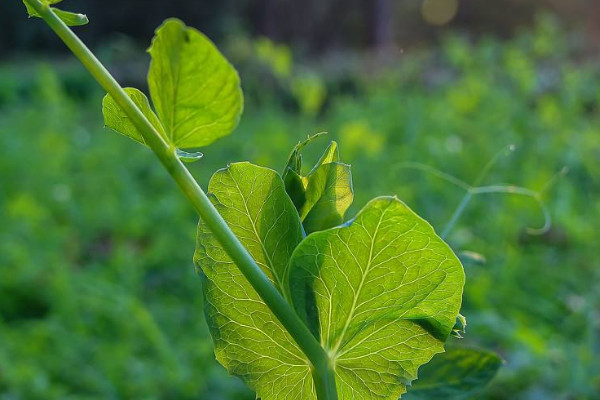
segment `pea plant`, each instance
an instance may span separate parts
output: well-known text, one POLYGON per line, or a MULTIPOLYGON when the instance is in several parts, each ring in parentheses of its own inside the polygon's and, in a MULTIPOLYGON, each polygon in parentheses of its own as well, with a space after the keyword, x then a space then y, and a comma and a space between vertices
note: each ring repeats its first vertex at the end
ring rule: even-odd
POLYGON ((176 19, 168 19, 158 28, 148 51, 151 58, 148 77, 150 99, 137 88, 122 88, 94 55, 68 27, 87 23, 87 17, 52 7, 61 0, 23 0, 31 17, 42 17, 107 92, 102 105, 105 125, 151 149, 198 213, 197 243, 194 260, 203 282, 205 315, 214 343, 217 361, 232 374, 239 377, 264 400, 295 399, 396 399, 408 391, 413 398, 461 398, 491 379, 501 362, 493 353, 466 348, 453 348, 443 354, 446 340, 452 335, 459 335, 466 322, 460 312, 465 275, 459 259, 428 223, 394 196, 377 197, 366 204, 356 215, 348 219, 344 216, 354 198, 350 166, 341 161, 337 144, 332 141, 316 164, 308 170, 303 164, 302 151, 318 134, 296 145, 281 173, 247 162, 232 163, 213 174, 205 193, 183 163, 202 157, 197 150, 230 133, 238 123, 244 104, 238 73, 206 36, 176 19), (418 369, 425 365, 417 381, 418 369))

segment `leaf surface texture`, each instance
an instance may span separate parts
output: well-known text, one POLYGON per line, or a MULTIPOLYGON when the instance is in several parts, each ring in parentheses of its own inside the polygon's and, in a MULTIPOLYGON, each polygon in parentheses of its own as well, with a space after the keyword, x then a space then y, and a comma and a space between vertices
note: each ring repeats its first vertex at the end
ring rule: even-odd
MULTIPOLYGON (((119 133, 129 137, 145 145, 146 144, 141 134, 133 124, 129 118, 108 93, 104 98, 102 103, 105 126, 119 133)), ((144 93, 134 88, 124 88, 124 90, 151 123, 156 128, 158 132, 164 135, 164 130, 158 118, 151 108, 148 100, 144 93)))
POLYGON ((243 98, 238 74, 207 37, 195 29, 186 26, 178 19, 169 19, 159 27, 148 51, 152 58, 149 71, 148 82, 151 95, 157 113, 165 129, 168 141, 178 148, 194 148, 208 145, 218 138, 229 134, 237 124, 243 107, 243 98))
MULTIPOLYGON (((229 372, 242 378, 263 400, 314 399, 312 378, 306 358, 286 331, 222 248, 202 220, 198 227, 198 237, 195 261, 202 271, 206 316, 215 345, 216 358, 229 372)), ((289 260, 294 249, 302 239, 301 224, 297 213, 286 193, 280 176, 274 171, 247 163, 235 163, 213 175, 209 185, 209 193, 211 200, 230 227, 253 257, 264 272, 281 292, 285 293, 289 260)))
POLYGON ((299 313, 307 322, 334 360, 338 388, 341 399, 396 399, 406 391, 406 385, 417 377, 417 369, 443 350, 443 344, 454 325, 460 307, 464 277, 462 266, 450 248, 436 235, 431 226, 396 198, 380 197, 368 203, 348 225, 311 234, 298 247, 293 255, 291 265, 292 298, 299 313))

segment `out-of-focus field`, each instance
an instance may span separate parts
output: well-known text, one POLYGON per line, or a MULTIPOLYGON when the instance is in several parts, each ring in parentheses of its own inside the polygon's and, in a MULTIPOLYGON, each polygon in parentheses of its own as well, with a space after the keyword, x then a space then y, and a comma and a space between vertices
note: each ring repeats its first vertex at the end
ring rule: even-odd
MULTIPOLYGON (((552 228, 543 235, 531 235, 526 228, 544 226, 543 210, 529 197, 501 194, 475 196, 447 238, 457 253, 471 252, 479 255, 464 258, 467 277, 463 311, 469 322, 465 343, 497 350, 507 362, 497 378, 480 399, 600 399, 600 383, 600 163, 600 64, 595 57, 579 57, 568 42, 570 37, 549 17, 542 17, 534 29, 505 42, 486 38, 474 43, 453 35, 431 50, 408 51, 377 70, 353 57, 330 58, 313 66, 292 62, 287 49, 265 40, 238 39, 222 46, 241 71, 247 107, 238 130, 205 151, 205 158, 189 166, 204 188, 212 172, 229 162, 247 160, 280 170, 293 144, 314 132, 325 131, 339 142, 343 159, 353 165, 356 198, 351 215, 375 195, 396 194, 442 232, 465 191, 425 170, 427 165, 471 183, 498 152, 514 143, 516 151, 500 157, 483 184, 512 183, 538 192, 552 218, 552 228), (569 172, 552 180, 565 167, 569 172)), ((75 62, 17 60, 0 67, 0 399, 88 399, 250 399, 254 396, 215 362, 203 315, 201 289, 192 261, 197 217, 148 150, 103 128, 100 104, 103 93, 75 62)), ((143 81, 143 70, 121 71, 127 79, 143 81)), ((118 66, 115 50, 105 49, 101 56, 118 66)), ((328 140, 322 139, 311 147, 315 155, 328 140)))

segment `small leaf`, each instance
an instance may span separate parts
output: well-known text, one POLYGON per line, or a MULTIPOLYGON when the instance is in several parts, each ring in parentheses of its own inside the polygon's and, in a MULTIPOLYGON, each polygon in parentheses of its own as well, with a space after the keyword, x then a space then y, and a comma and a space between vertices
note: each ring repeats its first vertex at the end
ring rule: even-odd
MULTIPOLYGON (((66 25, 71 26, 80 26, 85 25, 90 22, 85 14, 75 13, 61 10, 53 7, 52 10, 66 25)), ((30 17, 41 17, 29 4, 24 1, 25 7, 26 5, 27 12, 30 17)), ((50 5, 59 3, 63 0, 41 0, 43 4, 50 5)))
POLYGON ((153 104, 165 130, 168 142, 181 149, 206 146, 221 137, 229 134, 237 124, 243 108, 243 99, 238 73, 207 37, 195 29, 185 26, 179 19, 169 19, 158 28, 149 51, 152 59, 148 76, 148 83, 153 104))
POLYGON ((470 398, 489 383, 494 377, 502 364, 501 358, 494 353, 483 350, 467 348, 450 348, 444 353, 437 355, 419 371, 419 377, 410 388, 406 398, 412 400, 422 400, 437 399, 458 400, 470 398))
POLYGON ((301 142, 298 142, 292 151, 285 166, 283 176, 285 181, 285 176, 288 170, 294 171, 298 174, 301 174, 302 162, 301 150, 313 141, 318 138, 326 134, 326 132, 320 132, 313 135, 309 135, 307 139, 301 142))
POLYGON ((417 377, 417 369, 443 350, 443 344, 453 328, 460 308, 464 279, 464 271, 459 261, 447 244, 436 235, 432 227, 396 198, 382 197, 373 200, 365 206, 351 222, 344 226, 314 233, 305 238, 293 253, 290 266, 291 295, 295 308, 321 342, 334 361, 339 398, 382 399, 396 400, 406 390, 406 386, 417 377))
MULTIPOLYGON (((35 10, 35 9, 28 4, 25 0, 23 0, 23 2, 26 8, 29 17, 39 17, 39 15, 35 10)), ((60 2, 64 0, 40 0, 43 4, 47 5, 51 5, 60 3, 60 2)))
POLYGON ((330 228, 342 224, 345 213, 353 202, 353 192, 350 166, 339 162, 339 154, 337 143, 332 141, 319 160, 307 176, 302 176, 302 162, 301 149, 321 134, 316 134, 297 144, 293 150, 287 162, 283 177, 287 192, 299 212, 305 231, 309 233, 330 228))
POLYGON ((305 196, 306 200, 300 210, 300 215, 306 232, 309 233, 340 225, 343 221, 345 213, 352 203, 353 199, 353 193, 351 173, 349 165, 335 162, 321 165, 312 173, 308 177, 308 183, 305 189, 305 196))
POLYGON ((458 314, 455 325, 454 326, 451 332, 451 335, 459 339, 462 339, 464 334, 466 333, 467 322, 466 318, 462 314, 458 314))
POLYGON ((323 154, 311 171, 309 175, 315 172, 317 168, 323 165, 339 161, 339 152, 337 144, 335 141, 332 141, 323 154))
POLYGON ((65 11, 55 8, 52 9, 58 17, 69 26, 81 26, 85 25, 89 23, 88 17, 84 14, 76 13, 65 11))
MULTIPOLYGON (((131 122, 129 118, 108 93, 103 99, 102 108, 105 126, 119 133, 129 137, 143 144, 146 144, 141 134, 131 122)), ((158 118, 151 108, 148 100, 144 93, 134 88, 125 88, 124 90, 162 136, 164 136, 164 130, 158 118)))
MULTIPOLYGON (((241 377, 263 400, 316 399, 312 391, 312 379, 308 361, 287 332, 234 264, 201 219, 198 229, 195 263, 202 272, 205 301, 205 313, 215 345, 216 358, 231 374, 241 377)), ((209 183, 209 193, 210 199, 233 231, 261 268, 278 289, 285 294, 287 290, 288 263, 293 250, 302 239, 301 224, 297 213, 285 191, 281 178, 275 171, 246 163, 236 163, 215 173, 209 183)))

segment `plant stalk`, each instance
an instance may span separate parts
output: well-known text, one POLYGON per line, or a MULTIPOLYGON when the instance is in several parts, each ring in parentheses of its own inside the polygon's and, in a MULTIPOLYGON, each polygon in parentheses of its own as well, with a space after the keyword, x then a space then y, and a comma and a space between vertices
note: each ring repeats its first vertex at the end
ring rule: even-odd
POLYGON ((462 214, 469 203, 473 195, 472 189, 468 189, 453 214, 449 222, 448 222, 440 236, 441 238, 445 240, 452 229, 462 214))
POLYGON ((300 318, 260 268, 230 228, 176 154, 174 147, 165 142, 160 135, 112 76, 95 56, 73 32, 53 11, 48 5, 36 0, 25 0, 44 20, 81 62, 103 89, 107 91, 122 109, 142 135, 145 141, 172 177, 221 245, 265 303, 293 338, 310 362, 318 400, 338 400, 334 374, 328 355, 300 318))

